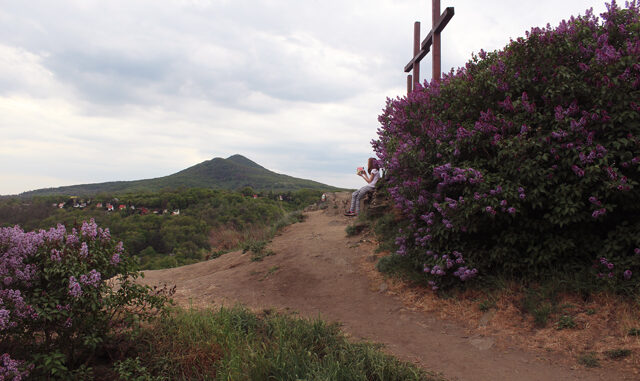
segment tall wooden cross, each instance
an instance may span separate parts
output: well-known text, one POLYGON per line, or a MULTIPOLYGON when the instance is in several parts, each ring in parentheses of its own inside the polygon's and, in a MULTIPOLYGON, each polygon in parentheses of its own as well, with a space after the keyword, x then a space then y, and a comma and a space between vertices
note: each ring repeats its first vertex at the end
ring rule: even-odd
POLYGON ((447 7, 444 12, 440 15, 440 0, 432 0, 432 28, 425 39, 420 44, 420 22, 414 22, 414 40, 413 57, 409 63, 405 66, 404 71, 409 72, 413 69, 413 75, 407 75, 407 94, 411 93, 420 82, 420 62, 429 52, 433 44, 432 74, 432 78, 439 82, 441 75, 441 32, 454 15, 454 7, 447 7))

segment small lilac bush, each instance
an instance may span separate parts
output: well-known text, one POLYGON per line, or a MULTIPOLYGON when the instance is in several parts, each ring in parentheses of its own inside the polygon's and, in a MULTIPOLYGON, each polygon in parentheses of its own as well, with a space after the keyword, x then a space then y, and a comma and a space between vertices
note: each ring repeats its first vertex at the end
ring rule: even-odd
POLYGON ((123 244, 112 240, 108 229, 101 229, 92 220, 68 231, 63 224, 45 231, 24 232, 20 227, 0 228, 0 380, 18 380, 29 374, 42 378, 63 377, 83 363, 88 363, 97 350, 113 335, 124 332, 136 323, 151 317, 164 305, 165 298, 134 282, 139 275, 135 270, 135 263, 123 251, 123 244))
POLYGON ((591 276, 615 287, 634 287, 640 283, 640 86, 640 14, 637 2, 631 1, 623 9, 613 1, 599 19, 590 12, 563 22, 557 27, 535 28, 499 51, 475 55, 464 67, 445 75, 441 82, 426 83, 405 97, 387 100, 374 148, 387 170, 388 190, 405 221, 396 238, 397 252, 427 276, 434 290, 488 274, 539 280, 559 271, 567 275, 591 271, 591 276))

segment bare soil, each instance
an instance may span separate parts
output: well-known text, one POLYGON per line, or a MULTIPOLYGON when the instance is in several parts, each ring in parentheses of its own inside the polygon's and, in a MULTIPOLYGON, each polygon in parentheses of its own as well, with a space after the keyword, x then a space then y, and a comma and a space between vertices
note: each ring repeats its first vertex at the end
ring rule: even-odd
MULTIPOLYGON (((438 372, 449 380, 640 380, 636 360, 600 361, 601 367, 588 368, 578 363, 575 342, 566 337, 569 348, 562 343, 563 331, 531 329, 523 317, 508 306, 498 306, 485 314, 479 311, 476 302, 450 300, 439 304, 435 296, 382 276, 373 269, 380 254, 375 253, 376 244, 366 236, 347 237, 345 229, 354 219, 342 215, 350 195, 346 193, 331 194, 321 209, 307 212, 305 221, 286 227, 267 247, 275 254, 264 257, 262 261, 251 261, 251 253, 231 252, 212 260, 178 268, 145 272, 144 282, 151 285, 166 284, 176 286, 175 301, 182 306, 200 308, 226 306, 241 304, 256 310, 273 309, 340 323, 346 333, 355 339, 382 343, 387 352, 428 370, 438 372)), ((639 346, 638 338, 627 338, 630 344, 639 346)))

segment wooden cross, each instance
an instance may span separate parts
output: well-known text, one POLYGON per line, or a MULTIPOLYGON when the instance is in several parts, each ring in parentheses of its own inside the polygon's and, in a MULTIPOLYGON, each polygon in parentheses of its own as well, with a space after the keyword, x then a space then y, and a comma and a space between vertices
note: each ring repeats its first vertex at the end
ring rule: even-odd
POLYGON ((404 71, 409 72, 413 69, 413 75, 407 75, 407 94, 411 93, 420 82, 419 73, 420 75, 420 62, 429 52, 433 44, 432 74, 432 78, 439 82, 441 75, 441 41, 440 34, 454 14, 454 7, 447 7, 444 12, 440 15, 440 0, 432 0, 432 28, 425 39, 420 44, 420 22, 414 22, 414 42, 413 57, 409 63, 405 66, 404 71))

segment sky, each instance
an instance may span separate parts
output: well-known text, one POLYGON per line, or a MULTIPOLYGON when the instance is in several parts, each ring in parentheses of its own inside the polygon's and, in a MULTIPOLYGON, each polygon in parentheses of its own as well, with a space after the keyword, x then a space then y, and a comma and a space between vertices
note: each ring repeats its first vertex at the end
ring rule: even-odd
MULTIPOLYGON (((273 171, 351 189, 365 184, 354 170, 374 154, 371 146, 386 99, 406 94, 406 73, 402 70, 413 55, 413 21, 421 21, 422 39, 431 28, 431 1, 422 0, 211 0, 58 0, 0 0, 0 196, 42 188, 120 180, 136 180, 166 176, 209 159, 240 154, 273 171)), ((456 13, 442 33, 442 71, 462 67, 478 50, 496 51, 534 27, 553 26, 592 7, 597 15, 606 10, 604 1, 572 0, 505 1, 441 0, 441 9, 452 6, 456 13)), ((430 54, 421 63, 421 80, 432 78, 430 54)))

